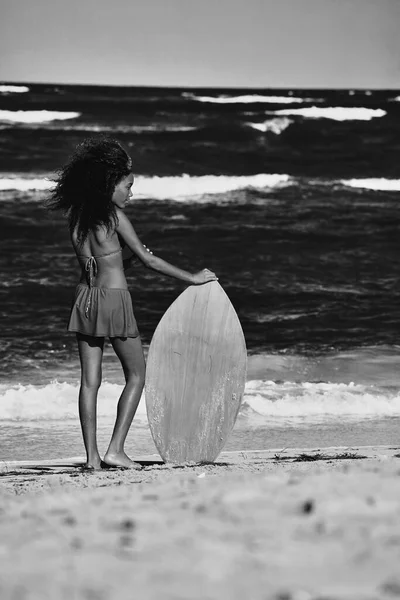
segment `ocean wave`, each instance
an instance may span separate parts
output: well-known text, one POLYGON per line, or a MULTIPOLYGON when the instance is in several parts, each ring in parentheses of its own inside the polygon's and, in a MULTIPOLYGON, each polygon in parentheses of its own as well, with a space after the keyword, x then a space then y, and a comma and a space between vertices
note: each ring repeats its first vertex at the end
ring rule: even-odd
POLYGON ((4 110, 0 110, 0 122, 7 123, 43 123, 60 120, 76 119, 82 114, 78 112, 66 112, 42 110, 35 111, 35 110, 28 111, 20 110, 16 111, 4 110))
POLYGON ((312 107, 293 109, 285 109, 277 110, 274 114, 294 116, 301 116, 314 119, 323 118, 339 121, 356 120, 368 121, 374 118, 382 117, 386 115, 386 111, 382 109, 375 109, 359 107, 320 107, 312 106, 312 107))
POLYGON ((400 102, 400 96, 395 96, 397 97, 393 98, 393 101, 397 101, 400 102))
MULTIPOLYGON (((247 176, 206 175, 202 176, 190 176, 185 174, 180 176, 149 177, 136 175, 133 189, 134 199, 149 199, 185 201, 188 197, 198 201, 202 199, 206 201, 212 196, 248 189, 263 189, 267 190, 295 184, 296 179, 286 174, 259 174, 247 176)), ((0 177, 0 191, 40 192, 51 189, 54 185, 49 174, 31 176, 10 174, 9 176, 0 177)), ((324 181, 320 179, 314 182, 320 185, 343 185, 348 187, 381 191, 400 191, 400 179, 370 178, 369 179, 329 180, 324 181)), ((278 133, 279 125, 273 124, 278 128, 273 133, 278 133)), ((310 179, 309 183, 313 183, 310 179)))
POLYGON ((372 389, 388 388, 400 390, 400 346, 380 345, 378 346, 365 346, 356 349, 337 352, 335 351, 317 356, 309 356, 286 353, 272 354, 253 354, 248 357, 248 378, 252 380, 293 382, 297 383, 306 381, 311 382, 329 382, 333 384, 348 384, 354 382, 372 389))
MULTIPOLYGON (((213 175, 199 176, 191 176, 187 175, 167 177, 152 177, 136 176, 133 188, 134 198, 172 199, 178 200, 190 197, 197 198, 239 190, 250 189, 267 189, 279 187, 290 183, 289 175, 279 174, 258 174, 250 176, 217 176, 213 175)), ((50 179, 35 177, 5 177, 0 179, 0 190, 7 190, 30 191, 50 189, 54 184, 50 179)))
POLYGON ((346 186, 356 188, 360 188, 381 191, 400 191, 400 179, 373 178, 366 178, 364 179, 358 179, 342 180, 340 183, 346 186))
POLYGON ((242 411, 246 409, 256 415, 261 421, 265 418, 292 418, 296 419, 317 418, 321 420, 336 418, 381 418, 391 416, 400 416, 400 394, 376 389, 362 385, 338 383, 276 383, 272 381, 260 381, 254 380, 247 383, 242 411))
POLYGON ((153 177, 149 178, 141 177, 137 177, 133 191, 135 197, 142 198, 169 199, 173 199, 177 200, 189 197, 196 198, 239 190, 252 189, 269 189, 278 187, 288 184, 290 179, 288 175, 280 174, 259 174, 250 176, 218 176, 214 175, 196 176, 185 175, 173 177, 153 177))
POLYGON ((54 186, 54 183, 45 178, 35 177, 31 178, 27 177, 5 177, 0 179, 0 191, 10 191, 14 190, 19 191, 34 191, 47 190, 54 186))
MULTIPOLYGON (((282 426, 292 424, 293 420, 315 419, 324 420, 351 418, 378 418, 400 416, 400 395, 394 393, 378 391, 366 386, 352 384, 310 383, 276 383, 272 381, 253 380, 247 382, 240 414, 254 423, 255 417, 259 424, 270 422, 274 418, 279 420, 282 426)), ((15 422, 60 421, 78 418, 77 403, 79 384, 53 382, 44 386, 18 385, 6 388, 4 384, 0 389, 0 417, 2 421, 15 422)), ((104 382, 99 390, 98 413, 100 418, 115 418, 116 405, 123 388, 122 385, 104 382)), ((145 394, 143 392, 135 418, 138 422, 144 422, 146 418, 145 394)))
MULTIPOLYGON (((186 126, 165 124, 143 125, 130 125, 122 124, 108 125, 96 123, 88 123, 80 122, 69 124, 68 119, 72 119, 77 117, 69 117, 62 121, 58 119, 50 121, 26 122, 18 122, 19 126, 23 125, 25 129, 37 130, 45 127, 48 130, 55 130, 83 132, 108 133, 131 133, 135 134, 150 133, 155 133, 159 134, 166 133, 178 133, 198 130, 199 128, 195 126, 186 126)), ((10 122, 4 120, 2 126, 0 123, 0 129, 5 129, 10 127, 10 122)), ((74 113, 79 117, 81 113, 74 113)))
POLYGON ((181 95, 185 98, 196 101, 205 103, 228 104, 241 104, 264 103, 284 104, 297 103, 316 101, 315 99, 303 98, 291 96, 273 96, 257 94, 252 94, 232 96, 199 96, 192 93, 185 92, 181 95))
POLYGON ((25 86, 15 85, 0 85, 0 93, 25 93, 30 91, 29 87, 25 86))
POLYGON ((293 121, 285 117, 270 119, 264 122, 260 123, 254 123, 249 122, 245 124, 254 129, 263 133, 271 132, 277 135, 281 134, 293 121))
POLYGON ((138 134, 145 133, 178 133, 198 130, 199 128, 195 126, 188 126, 165 124, 143 125, 114 125, 88 124, 81 124, 77 125, 69 125, 61 127, 66 130, 76 130, 100 132, 132 133, 138 134))
MULTIPOLYGON (((78 418, 77 401, 79 390, 79 385, 54 381, 44 386, 26 385, 18 385, 5 389, 0 388, 0 420, 15 421, 46 421, 71 419, 78 418)), ((98 415, 102 417, 115 417, 116 406, 123 388, 121 385, 104 382, 100 388, 98 400, 98 415)), ((142 419, 146 417, 146 408, 142 399, 137 412, 137 418, 142 419)))

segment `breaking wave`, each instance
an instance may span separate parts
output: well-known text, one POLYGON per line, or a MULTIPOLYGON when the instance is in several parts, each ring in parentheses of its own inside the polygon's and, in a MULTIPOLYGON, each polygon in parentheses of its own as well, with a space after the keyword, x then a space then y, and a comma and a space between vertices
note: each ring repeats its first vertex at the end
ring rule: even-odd
POLYGON ((277 110, 274 114, 297 116, 316 119, 323 118, 339 121, 346 121, 357 120, 368 121, 374 118, 382 117, 386 115, 386 111, 379 109, 374 109, 358 107, 319 107, 313 106, 296 109, 285 109, 277 110))
MULTIPOLYGON (((79 384, 61 383, 54 381, 45 386, 25 385, 17 385, 4 390, 0 390, 0 420, 11 421, 46 421, 72 419, 77 417, 77 401, 79 389, 79 384)), ((123 388, 123 386, 106 382, 102 384, 99 393, 98 415, 104 417, 110 417, 115 416, 116 405, 123 388)), ((145 406, 141 400, 138 411, 139 418, 146 414, 145 406)))
MULTIPOLYGON (((152 177, 136 176, 133 191, 135 198, 173 199, 179 200, 189 197, 199 198, 205 196, 224 193, 237 190, 252 189, 262 189, 275 188, 290 183, 290 176, 283 174, 259 174, 250 176, 227 176, 221 175, 191 176, 187 175, 167 177, 152 177)), ((9 177, 0 178, 0 190, 10 190, 27 191, 46 190, 52 188, 54 183, 44 177, 9 177)))
POLYGON ((264 122, 260 123, 247 123, 248 126, 254 129, 263 133, 271 132, 277 135, 281 134, 293 121, 292 121, 286 117, 279 117, 274 119, 270 119, 264 122))
POLYGON ((214 175, 198 176, 193 176, 185 175, 173 177, 150 177, 152 178, 139 177, 135 180, 134 195, 140 198, 173 199, 178 199, 188 197, 200 197, 209 195, 220 194, 237 190, 274 188, 288 184, 290 179, 288 175, 276 174, 258 174, 250 176, 218 176, 214 175))
POLYGON ((349 187, 367 189, 379 191, 400 191, 400 179, 373 178, 366 178, 364 179, 358 179, 342 180, 341 183, 349 187))
POLYGON ((6 110, 0 110, 0 122, 7 123, 45 123, 53 121, 73 119, 77 118, 82 114, 78 112, 66 112, 42 110, 37 111, 33 110, 29 111, 20 110, 16 111, 6 110))
POLYGON ((243 104, 264 103, 283 104, 300 103, 312 101, 317 101, 315 100, 291 96, 273 96, 256 94, 252 94, 233 96, 221 95, 223 96, 200 96, 186 92, 181 95, 185 98, 196 101, 205 103, 228 104, 243 104))
MULTIPOLYGON (((351 384, 313 383, 276 383, 272 381, 253 380, 247 382, 242 406, 240 412, 241 416, 254 422, 254 417, 259 424, 271 423, 271 419, 278 419, 282 426, 291 424, 297 420, 327 420, 349 418, 366 419, 400 416, 400 394, 387 391, 380 391, 369 386, 351 384)), ((19 385, 0 390, 0 420, 9 422, 34 421, 57 421, 77 418, 77 401, 79 385, 54 381, 45 386, 19 385)), ((100 418, 115 418, 115 408, 122 390, 122 385, 105 382, 100 388, 99 397, 98 414, 100 418)), ((145 397, 143 393, 135 420, 146 421, 145 397)))
MULTIPOLYGON (((81 121, 70 123, 69 121, 78 117, 69 117, 62 120, 58 119, 43 121, 27 121, 21 122, 13 121, 20 126, 24 124, 24 128, 37 130, 45 127, 48 130, 56 130, 82 132, 109 133, 119 133, 148 134, 156 133, 158 134, 169 133, 179 133, 199 130, 197 126, 186 126, 166 124, 140 125, 134 125, 118 124, 110 125, 98 123, 86 123, 81 121)), ((10 121, 3 120, 3 124, 0 127, 2 129, 9 127, 10 121)), ((80 116, 79 112, 74 114, 80 116)))
POLYGON ((54 184, 46 178, 35 177, 31 178, 27 177, 5 177, 0 179, 0 191, 10 191, 14 190, 19 191, 34 191, 47 190, 51 188, 54 184))
POLYGON ((24 93, 29 92, 29 87, 25 86, 15 85, 0 85, 0 93, 24 93))
POLYGON ((321 420, 351 418, 380 418, 393 416, 400 417, 400 396, 398 392, 382 391, 371 386, 357 385, 353 383, 348 384, 318 383, 276 383, 272 381, 260 381, 254 380, 246 383, 245 400, 242 410, 246 408, 259 417, 283 418, 282 425, 286 423, 285 419, 289 416, 291 420, 310 418, 321 420))
MULTIPOLYGON (((140 199, 147 198, 162 200, 177 200, 183 201, 187 198, 193 198, 197 200, 214 195, 249 189, 273 189, 295 184, 297 180, 286 174, 259 174, 247 176, 206 175, 202 176, 184 175, 180 176, 161 177, 157 176, 148 177, 144 176, 136 176, 133 190, 134 198, 140 199)), ((24 175, 5 174, 0 180, 0 191, 40 192, 51 189, 55 185, 48 174, 29 176, 28 174, 24 175)), ((372 178, 366 179, 353 179, 333 181, 326 180, 327 185, 333 185, 338 184, 353 188, 367 189, 379 191, 400 191, 400 179, 372 178)), ((278 135, 291 123, 278 123, 274 122, 265 129, 278 135)), ((318 184, 322 185, 325 180, 317 180, 318 184)))

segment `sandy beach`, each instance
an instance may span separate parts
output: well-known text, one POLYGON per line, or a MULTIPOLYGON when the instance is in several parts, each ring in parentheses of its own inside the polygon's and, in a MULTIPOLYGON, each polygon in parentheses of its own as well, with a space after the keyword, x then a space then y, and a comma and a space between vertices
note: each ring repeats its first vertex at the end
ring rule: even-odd
POLYGON ((157 456, 143 457, 140 471, 120 471, 82 472, 79 467, 80 459, 44 463, 35 468, 30 463, 1 463, 0 470, 0 595, 2 600, 45 599, 81 599, 100 600, 134 598, 153 599, 219 599, 292 600, 375 599, 400 597, 400 448, 379 446, 352 448, 288 449, 282 451, 222 452, 215 464, 198 466, 165 466, 157 456))

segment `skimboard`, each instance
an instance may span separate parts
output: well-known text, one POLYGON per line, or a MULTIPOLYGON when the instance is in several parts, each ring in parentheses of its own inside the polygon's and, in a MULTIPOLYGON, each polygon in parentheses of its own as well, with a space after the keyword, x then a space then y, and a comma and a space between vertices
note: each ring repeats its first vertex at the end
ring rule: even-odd
POLYGON ((244 393, 247 359, 245 340, 238 317, 228 297, 218 282, 211 282, 200 286, 189 286, 170 306, 157 326, 150 345, 147 361, 145 391, 147 413, 151 433, 157 449, 164 461, 176 464, 183 463, 204 463, 213 462, 221 451, 234 425, 244 393))

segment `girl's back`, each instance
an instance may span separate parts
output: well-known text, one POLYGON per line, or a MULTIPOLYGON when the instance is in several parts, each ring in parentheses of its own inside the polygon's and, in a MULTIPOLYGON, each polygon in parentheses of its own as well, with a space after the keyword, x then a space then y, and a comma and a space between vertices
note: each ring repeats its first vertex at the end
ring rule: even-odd
POLYGON ((72 243, 82 270, 81 273, 80 283, 86 283, 96 287, 127 289, 127 284, 124 272, 122 256, 122 251, 117 233, 115 231, 107 233, 105 227, 97 227, 89 232, 83 244, 79 246, 78 241, 77 229, 75 229, 71 237, 72 243))

